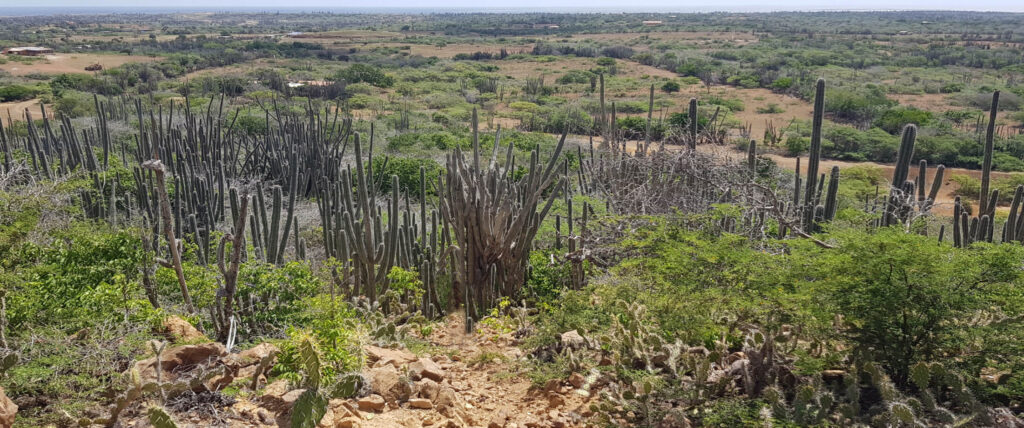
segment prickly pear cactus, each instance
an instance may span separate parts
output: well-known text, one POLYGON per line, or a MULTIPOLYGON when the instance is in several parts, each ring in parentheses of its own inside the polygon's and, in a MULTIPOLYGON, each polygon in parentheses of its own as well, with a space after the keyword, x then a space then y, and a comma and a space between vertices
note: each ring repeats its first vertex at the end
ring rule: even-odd
POLYGON ((149 422, 156 428, 178 428, 172 417, 162 408, 153 406, 147 412, 149 422))

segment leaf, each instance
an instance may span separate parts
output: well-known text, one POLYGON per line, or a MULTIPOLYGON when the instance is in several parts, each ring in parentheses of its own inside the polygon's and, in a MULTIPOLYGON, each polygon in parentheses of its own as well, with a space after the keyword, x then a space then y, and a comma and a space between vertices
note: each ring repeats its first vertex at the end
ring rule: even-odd
POLYGON ((328 402, 328 398, 315 389, 306 389, 300 396, 293 406, 291 422, 293 428, 316 428, 323 417, 326 413, 328 402))
POLYGON ((147 411, 149 422, 156 428, 177 428, 177 425, 169 414, 163 409, 159 407, 152 407, 147 411))

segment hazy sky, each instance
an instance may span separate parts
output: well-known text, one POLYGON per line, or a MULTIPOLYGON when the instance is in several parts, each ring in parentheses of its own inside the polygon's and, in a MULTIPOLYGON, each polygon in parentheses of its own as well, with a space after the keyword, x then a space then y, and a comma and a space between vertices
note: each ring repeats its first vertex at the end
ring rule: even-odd
POLYGON ((908 9, 1003 11, 1024 12, 1024 0, 845 0, 781 0, 767 1, 745 0, 697 0, 693 1, 665 0, 495 0, 488 1, 472 0, 254 0, 184 0, 162 1, 140 0, 0 0, 0 8, 5 6, 20 7, 91 7, 129 6, 134 7, 186 8, 190 7, 209 8, 255 7, 271 9, 276 8, 370 8, 393 7, 438 8, 538 8, 594 8, 603 11, 620 9, 627 10, 643 9, 681 11, 759 11, 782 10, 849 10, 908 9))

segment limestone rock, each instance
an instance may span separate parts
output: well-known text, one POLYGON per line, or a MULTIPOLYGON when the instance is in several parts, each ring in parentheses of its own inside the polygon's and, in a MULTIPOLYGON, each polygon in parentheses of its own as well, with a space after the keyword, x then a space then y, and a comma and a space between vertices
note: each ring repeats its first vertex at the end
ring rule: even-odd
POLYGON ((433 404, 431 400, 423 398, 410 398, 409 403, 410 407, 420 409, 433 409, 433 404))
POLYGON ((446 374, 444 369, 443 369, 435 362, 427 358, 420 358, 409 365, 409 369, 412 374, 414 379, 418 379, 427 378, 439 382, 443 381, 446 374))
POLYGON ((436 398, 440 389, 440 385, 436 382, 428 378, 425 378, 418 381, 414 384, 414 390, 415 394, 422 398, 433 400, 436 398))
POLYGON ((452 418, 457 411, 461 410, 458 406, 459 402, 458 397, 454 389, 447 386, 442 386, 437 394, 436 398, 433 401, 434 406, 440 413, 452 418))
POLYGON ((502 409, 492 415, 488 423, 488 428, 504 428, 508 421, 509 417, 508 413, 506 409, 502 409))
POLYGON ((386 403, 384 398, 376 394, 374 394, 369 396, 358 399, 358 407, 360 411, 379 412, 384 410, 386 403))
POLYGON ((291 407, 286 405, 284 397, 289 393, 289 385, 287 380, 281 379, 266 386, 263 391, 263 395, 259 399, 260 404, 264 407, 273 411, 285 410, 291 407))
POLYGON ((240 367, 246 367, 258 364, 262 359, 268 356, 279 352, 279 348, 271 343, 264 342, 252 348, 243 351, 237 354, 237 360, 240 367))
POLYGON ((578 389, 583 387, 585 383, 585 377, 580 374, 575 372, 570 375, 568 381, 573 387, 578 389))
POLYGON ((397 404, 405 401, 410 397, 412 390, 410 383, 402 380, 396 368, 390 365, 385 365, 368 370, 365 375, 369 379, 371 388, 373 392, 383 397, 387 402, 397 404))
MULTIPOLYGON (((209 365, 216 362, 221 357, 227 354, 223 345, 211 342, 197 345, 185 345, 166 349, 161 353, 160 366, 162 372, 162 381, 171 382, 178 378, 179 373, 189 371, 193 368, 203 365, 209 365)), ((156 374, 157 366, 157 361, 156 356, 136 362, 134 368, 138 370, 140 376, 144 382, 154 382, 158 379, 156 374)))
POLYGON ((587 345, 586 341, 576 330, 572 330, 561 334, 560 340, 563 346, 572 349, 578 349, 585 348, 587 345))
POLYGON ((178 342, 192 342, 196 341, 207 340, 205 336, 187 321, 177 316, 167 316, 162 322, 163 332, 167 334, 168 338, 178 342))
POLYGON ((364 349, 367 355, 367 360, 371 366, 376 367, 388 365, 398 368, 402 366, 413 362, 417 360, 416 356, 407 350, 391 349, 374 346, 369 346, 364 349))
POLYGON ((564 399, 561 395, 553 393, 549 393, 548 398, 548 404, 550 408, 556 409, 560 407, 565 403, 564 399))
POLYGON ((0 386, 0 428, 10 428, 13 426, 18 408, 12 400, 6 396, 4 389, 0 386))

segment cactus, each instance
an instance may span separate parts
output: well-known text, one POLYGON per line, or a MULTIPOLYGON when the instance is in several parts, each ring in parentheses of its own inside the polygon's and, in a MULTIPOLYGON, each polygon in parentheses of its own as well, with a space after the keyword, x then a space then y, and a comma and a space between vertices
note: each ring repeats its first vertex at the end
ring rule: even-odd
MULTIPOLYGON (((988 203, 991 175, 992 163, 995 126, 998 108, 1000 92, 996 90, 992 96, 992 100, 990 108, 984 147, 979 205, 980 210, 988 207, 988 203)), ((986 212, 979 212, 979 216, 985 214, 993 214, 993 212, 984 211, 986 212)))
POLYGON ((219 309, 218 318, 218 340, 225 341, 229 333, 231 319, 234 315, 234 304, 237 280, 241 259, 242 252, 245 247, 244 238, 250 198, 248 187, 242 190, 241 200, 238 206, 235 223, 232 232, 223 236, 218 247, 218 268, 224 279, 223 298, 222 305, 219 309), (225 263, 225 244, 231 241, 231 253, 229 261, 225 263))
POLYGON ((757 172, 756 141, 754 140, 750 140, 747 150, 747 158, 748 168, 750 171, 752 177, 756 177, 757 172))
POLYGON ((179 285, 187 310, 191 313, 195 313, 195 308, 192 302, 187 285, 185 280, 180 253, 178 249, 178 242, 175 238, 175 234, 171 222, 171 207, 165 184, 165 168, 162 162, 158 159, 154 159, 144 163, 142 167, 154 171, 156 178, 156 182, 159 197, 164 228, 164 234, 167 240, 170 253, 172 257, 172 266, 175 271, 179 285))
POLYGON ((291 419, 291 426, 297 428, 315 428, 319 425, 327 410, 328 400, 326 396, 316 389, 312 388, 303 392, 293 405, 291 419))
POLYGON ((698 137, 698 104, 696 98, 691 98, 689 102, 688 111, 688 134, 687 143, 691 151, 696 149, 698 137))
MULTIPOLYGON (((455 237, 456 283, 453 287, 453 295, 457 303, 465 304, 468 319, 475 322, 495 303, 503 297, 515 297, 523 285, 531 243, 559 192, 565 189, 566 181, 557 177, 556 171, 567 134, 563 133, 547 165, 542 166, 538 150, 532 152, 527 175, 518 181, 510 177, 508 168, 512 165, 512 150, 507 151, 504 167, 498 166, 494 153, 488 167, 482 169, 479 160, 479 141, 474 137, 472 164, 468 164, 464 155, 458 149, 447 156, 447 174, 439 182, 441 211, 445 222, 450 224, 455 237), (538 212, 539 205, 544 197, 548 200, 538 212)), ((473 328, 471 321, 467 326, 467 332, 473 328)))
POLYGON ((815 198, 815 193, 818 183, 818 179, 821 150, 822 127, 824 118, 824 109, 825 83, 824 79, 819 79, 816 83, 812 122, 812 132, 807 166, 806 179, 804 183, 805 191, 803 210, 804 219, 802 223, 805 230, 812 223, 814 207, 818 204, 815 198))
POLYGON ((177 425, 169 414, 163 408, 154 406, 149 408, 147 412, 148 419, 151 425, 155 428, 177 428, 177 425))

